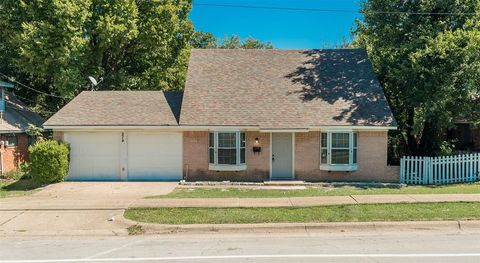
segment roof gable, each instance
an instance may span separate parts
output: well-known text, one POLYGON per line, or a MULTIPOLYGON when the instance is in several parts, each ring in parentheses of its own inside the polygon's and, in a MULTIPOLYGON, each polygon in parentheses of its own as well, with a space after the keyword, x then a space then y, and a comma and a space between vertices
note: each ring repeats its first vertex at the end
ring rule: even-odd
POLYGON ((180 125, 203 125, 256 126, 263 128, 306 128, 314 126, 333 125, 394 126, 395 122, 381 87, 364 50, 356 49, 308 50, 234 50, 217 49, 203 50, 193 49, 191 54, 180 119, 180 125))

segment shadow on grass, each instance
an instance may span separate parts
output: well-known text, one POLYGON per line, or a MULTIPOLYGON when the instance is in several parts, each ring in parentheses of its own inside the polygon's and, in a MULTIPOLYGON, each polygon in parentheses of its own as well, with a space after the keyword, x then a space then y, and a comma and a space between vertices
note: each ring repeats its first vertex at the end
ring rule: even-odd
POLYGON ((42 186, 41 184, 37 183, 32 179, 25 179, 21 179, 16 181, 5 185, 1 187, 2 192, 3 191, 29 191, 34 190, 42 186))

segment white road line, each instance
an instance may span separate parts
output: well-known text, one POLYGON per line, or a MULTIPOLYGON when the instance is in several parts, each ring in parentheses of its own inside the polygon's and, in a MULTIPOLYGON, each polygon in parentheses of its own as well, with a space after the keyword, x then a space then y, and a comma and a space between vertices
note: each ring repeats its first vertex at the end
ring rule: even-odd
POLYGON ((278 258, 425 258, 448 257, 454 258, 457 257, 480 257, 480 253, 450 253, 448 254, 298 254, 276 255, 235 255, 213 256, 194 256, 172 257, 153 257, 131 258, 98 258, 68 259, 55 259, 33 260, 0 260, 0 263, 51 263, 78 262, 124 262, 147 261, 165 261, 188 260, 210 260, 233 259, 260 259, 269 258, 273 259, 278 258))

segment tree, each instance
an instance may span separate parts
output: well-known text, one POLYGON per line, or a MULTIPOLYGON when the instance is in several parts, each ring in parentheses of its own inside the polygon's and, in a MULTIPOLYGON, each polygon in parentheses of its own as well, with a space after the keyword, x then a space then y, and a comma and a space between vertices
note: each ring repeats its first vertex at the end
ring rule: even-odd
POLYGON ((55 111, 81 91, 91 87, 87 77, 92 76, 103 79, 96 89, 144 89, 175 90, 183 87, 188 58, 189 44, 193 28, 188 16, 191 6, 190 0, 46 0, 31 1, 5 0, 0 2, 0 26, 2 33, 0 40, 0 72, 12 76, 17 80, 43 92, 44 94, 23 88, 18 92, 22 97, 29 98, 30 102, 26 102, 40 110, 55 111))
POLYGON ((252 37, 248 37, 242 41, 238 35, 226 36, 224 39, 220 40, 213 35, 212 33, 208 32, 196 31, 193 36, 191 42, 191 46, 194 48, 210 48, 233 49, 272 49, 273 47, 270 42, 263 42, 252 37))
POLYGON ((364 20, 357 23, 355 44, 366 48, 399 125, 399 129, 405 137, 409 154, 437 154, 443 143, 443 132, 452 125, 457 118, 473 118, 472 114, 478 105, 474 98, 480 91, 480 2, 475 0, 458 1, 454 0, 438 1, 434 0, 416 1, 370 0, 364 2, 362 8, 364 20))

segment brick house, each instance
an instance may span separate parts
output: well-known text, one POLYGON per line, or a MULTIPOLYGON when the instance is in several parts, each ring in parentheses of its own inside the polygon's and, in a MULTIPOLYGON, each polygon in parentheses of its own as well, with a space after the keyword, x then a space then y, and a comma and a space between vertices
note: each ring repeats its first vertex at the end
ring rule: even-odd
POLYGON ((44 126, 54 131, 54 137, 69 143, 71 148, 71 161, 68 180, 218 180, 243 181, 288 180, 323 181, 360 181, 399 182, 398 169, 387 165, 387 131, 396 128, 396 123, 365 51, 356 49, 314 50, 192 50, 184 92, 132 91, 83 92, 47 121, 44 126))
POLYGON ((43 119, 37 114, 27 109, 27 107, 11 93, 5 93, 4 98, 4 112, 1 113, 0 134, 0 171, 2 175, 7 172, 17 169, 21 163, 28 159, 28 147, 34 140, 26 133, 29 123, 39 127, 43 124, 43 119))

